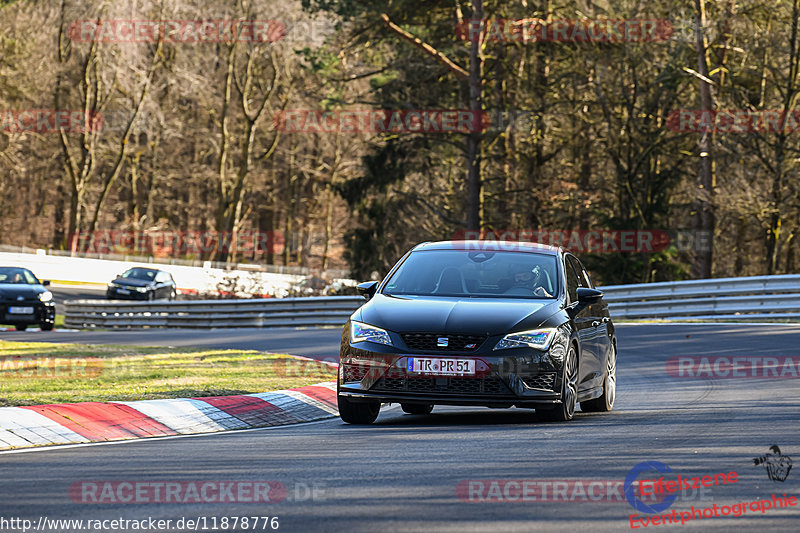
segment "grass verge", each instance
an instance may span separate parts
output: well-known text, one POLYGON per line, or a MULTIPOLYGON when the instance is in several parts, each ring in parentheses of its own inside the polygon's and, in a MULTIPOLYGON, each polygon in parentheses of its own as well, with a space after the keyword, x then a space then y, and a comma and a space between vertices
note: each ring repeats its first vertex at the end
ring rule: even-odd
POLYGON ((265 353, 256 351, 211 349, 40 343, 0 341, 0 406, 11 406, 90 401, 126 401, 147 399, 233 395, 299 387, 336 378, 336 369, 321 363, 299 360, 288 355, 265 353))

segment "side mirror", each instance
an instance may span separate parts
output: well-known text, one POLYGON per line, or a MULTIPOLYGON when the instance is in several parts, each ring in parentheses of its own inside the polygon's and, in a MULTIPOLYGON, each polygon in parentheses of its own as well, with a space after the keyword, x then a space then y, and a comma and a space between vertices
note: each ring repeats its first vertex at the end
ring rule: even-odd
POLYGON ((358 284, 356 288, 358 293, 364 297, 368 300, 374 296, 376 292, 379 282, 377 281, 371 281, 358 284))
POLYGON ((42 280, 42 285, 45 286, 50 286, 51 283, 50 280, 42 280))
POLYGON ((599 302, 603 297, 604 293, 602 291, 595 289, 581 287, 577 289, 578 302, 583 305, 588 306, 599 302))

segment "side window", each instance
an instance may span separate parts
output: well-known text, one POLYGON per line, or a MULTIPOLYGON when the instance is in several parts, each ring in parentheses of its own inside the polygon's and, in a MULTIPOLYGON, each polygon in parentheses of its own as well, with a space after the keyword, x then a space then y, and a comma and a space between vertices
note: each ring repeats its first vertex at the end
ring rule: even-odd
POLYGON ((156 276, 156 277, 155 281, 160 282, 168 282, 170 277, 168 273, 164 272, 159 272, 156 276))
POLYGON ((579 281, 581 287, 590 288, 594 288, 593 284, 585 268, 582 264, 577 258, 573 256, 568 256, 575 270, 578 275, 579 281))
POLYGON ((565 256, 564 272, 566 279, 566 287, 570 303, 577 301, 578 278, 569 260, 568 256, 565 256))
POLYGON ((593 288, 595 288, 594 284, 591 279, 587 271, 584 266, 582 270, 583 275, 587 281, 588 285, 588 287, 593 288))

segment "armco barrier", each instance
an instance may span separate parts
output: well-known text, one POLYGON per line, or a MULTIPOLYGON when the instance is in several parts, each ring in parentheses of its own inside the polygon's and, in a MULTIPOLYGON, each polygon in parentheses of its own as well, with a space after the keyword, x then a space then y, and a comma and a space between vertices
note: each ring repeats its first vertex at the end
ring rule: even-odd
POLYGON ((366 301, 361 297, 342 296, 337 297, 268 299, 138 302, 83 300, 73 300, 65 302, 65 328, 169 327, 190 328, 273 327, 294 326, 342 325, 352 313, 356 309, 366 301))
MULTIPOLYGON (((360 297, 343 296, 276 299, 222 300, 162 302, 136 302, 77 300, 65 302, 65 326, 75 328, 166 327, 201 328, 224 327, 261 327, 342 325, 352 312, 366 301, 360 297)), ((740 278, 730 278, 602 287, 613 318, 620 319, 773 319, 800 318, 800 275, 783 275, 740 278)))
POLYGON ((762 276, 697 280, 602 287, 612 316, 616 318, 643 319, 653 318, 672 319, 770 319, 800 318, 800 275, 762 276))

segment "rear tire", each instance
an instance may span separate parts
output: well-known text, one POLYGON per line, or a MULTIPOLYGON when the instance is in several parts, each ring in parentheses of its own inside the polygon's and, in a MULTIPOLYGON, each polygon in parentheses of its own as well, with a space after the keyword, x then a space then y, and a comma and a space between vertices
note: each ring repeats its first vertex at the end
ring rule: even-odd
POLYGON ((537 413, 543 420, 563 422, 569 421, 573 419, 576 406, 577 394, 578 370, 578 361, 576 351, 574 345, 570 345, 564 365, 562 388, 561 399, 561 403, 555 407, 545 410, 537 409, 537 413))
POLYGON ((358 402, 352 402, 342 396, 338 396, 338 408, 341 419, 348 424, 365 425, 371 424, 377 419, 380 409, 380 402, 376 401, 358 402))
POLYGON ((27 329, 28 325, 26 324, 22 324, 18 325, 15 325, 15 330, 18 331, 24 331, 27 329))
POLYGON ((583 412, 607 412, 612 410, 615 401, 616 381, 616 365, 617 353, 616 346, 612 344, 612 350, 607 362, 603 385, 603 393, 600 397, 579 403, 583 412))
POLYGON ((431 413, 434 407, 434 404, 415 404, 401 403, 401 408, 405 413, 415 415, 427 415, 431 413))

